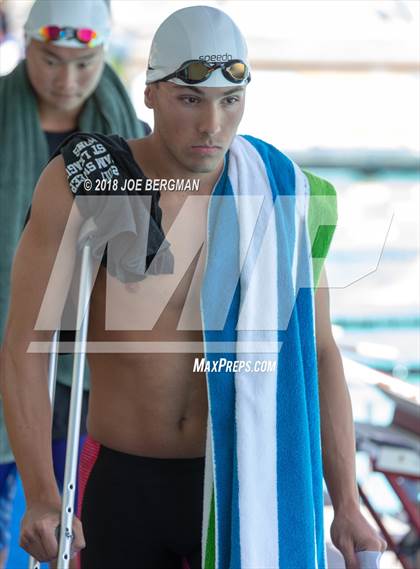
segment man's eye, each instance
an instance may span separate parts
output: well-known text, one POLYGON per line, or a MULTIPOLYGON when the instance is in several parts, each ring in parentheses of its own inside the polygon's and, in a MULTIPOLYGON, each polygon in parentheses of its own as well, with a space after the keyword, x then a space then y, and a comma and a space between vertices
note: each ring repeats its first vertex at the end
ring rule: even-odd
POLYGON ((89 67, 90 63, 91 62, 80 62, 77 64, 77 68, 80 69, 85 69, 89 67))
POLYGON ((51 59, 47 58, 44 60, 45 62, 48 66, 54 66, 56 64, 55 60, 53 60, 51 59))
POLYGON ((189 96, 184 96, 180 98, 182 101, 189 105, 191 105, 195 104, 199 102, 199 100, 197 97, 189 96))
POLYGON ((226 97, 224 100, 225 104, 230 105, 231 105, 239 101, 239 98, 237 97, 233 97, 234 96, 230 97, 226 97))

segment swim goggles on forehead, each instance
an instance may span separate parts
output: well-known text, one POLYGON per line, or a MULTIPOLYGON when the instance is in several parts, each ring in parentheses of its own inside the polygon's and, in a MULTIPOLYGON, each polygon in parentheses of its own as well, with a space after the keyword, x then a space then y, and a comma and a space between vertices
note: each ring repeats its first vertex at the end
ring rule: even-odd
POLYGON ((174 72, 159 80, 160 81, 167 81, 173 78, 178 78, 187 84, 196 84, 204 81, 217 69, 221 69, 223 76, 229 81, 236 84, 245 81, 249 82, 251 77, 248 66, 242 60, 231 60, 224 62, 212 63, 200 60, 190 60, 185 62, 174 72))
POLYGON ((81 43, 88 45, 97 38, 97 34, 94 30, 86 28, 60 27, 53 25, 41 27, 39 33, 45 42, 61 40, 61 39, 68 40, 75 39, 81 43))

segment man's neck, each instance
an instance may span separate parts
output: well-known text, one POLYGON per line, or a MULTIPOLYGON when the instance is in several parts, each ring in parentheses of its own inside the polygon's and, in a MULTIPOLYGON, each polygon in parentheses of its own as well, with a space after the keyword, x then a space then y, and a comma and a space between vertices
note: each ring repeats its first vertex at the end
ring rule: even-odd
POLYGON ((81 109, 81 108, 65 112, 39 102, 38 107, 39 117, 42 130, 50 132, 64 132, 76 129, 78 125, 78 119, 81 109))

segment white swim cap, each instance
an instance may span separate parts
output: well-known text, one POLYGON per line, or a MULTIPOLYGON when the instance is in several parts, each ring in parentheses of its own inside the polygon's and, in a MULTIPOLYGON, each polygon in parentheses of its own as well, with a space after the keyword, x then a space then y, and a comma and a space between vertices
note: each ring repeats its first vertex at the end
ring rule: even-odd
MULTIPOLYGON (((178 70, 187 60, 199 60, 211 64, 233 60, 239 60, 249 66, 246 42, 239 28, 227 14, 216 8, 205 6, 191 6, 172 13, 160 26, 153 37, 146 78, 146 83, 151 83, 162 79, 178 70)), ((232 82, 227 79, 220 68, 210 73, 209 77, 199 84, 205 87, 218 87, 233 86, 232 82)), ((177 77, 169 80, 175 83, 185 85, 185 81, 177 77)), ((247 84, 249 78, 245 80, 236 84, 247 84)))
POLYGON ((105 0, 35 0, 24 27, 27 38, 32 38, 42 41, 48 41, 54 45, 79 48, 92 47, 106 43, 111 31, 109 7, 105 0), (51 38, 57 35, 56 40, 51 38))

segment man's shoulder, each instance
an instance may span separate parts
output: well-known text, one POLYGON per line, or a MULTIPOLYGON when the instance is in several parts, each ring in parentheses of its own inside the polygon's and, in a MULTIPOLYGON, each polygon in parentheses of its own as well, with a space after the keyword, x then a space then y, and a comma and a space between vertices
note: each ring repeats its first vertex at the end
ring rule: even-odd
POLYGON ((253 147, 254 151, 259 155, 267 170, 277 176, 283 176, 287 174, 293 176, 293 172, 296 165, 291 157, 272 144, 262 139, 249 135, 239 135, 237 138, 241 141, 253 147))
MULTIPOLYGON (((234 149, 237 153, 247 160, 253 161, 257 159, 264 171, 270 183, 274 196, 281 194, 290 194, 294 192, 295 178, 295 171, 296 165, 292 159, 273 145, 259 138, 249 135, 239 135, 236 139, 234 149)), ((258 172, 262 168, 257 168, 258 172)))
POLYGON ((127 146, 126 140, 122 137, 116 134, 110 134, 106 135, 101 133, 93 132, 94 133, 78 131, 70 134, 58 147, 52 157, 53 158, 60 154, 72 154, 77 157, 79 157, 82 151, 86 151, 90 148, 94 152, 98 151, 98 145, 101 145, 105 148, 111 150, 126 150, 127 146))
POLYGON ((297 172, 306 177, 311 196, 312 195, 336 195, 336 191, 334 187, 329 181, 315 173, 310 172, 306 166, 302 166, 296 163, 294 159, 272 144, 261 139, 250 135, 240 135, 239 138, 246 141, 254 147, 266 165, 273 171, 281 175, 281 173, 287 171, 295 176, 297 172))
POLYGON ((274 145, 264 140, 254 136, 246 134, 238 135, 239 140, 245 140, 257 150, 260 154, 264 154, 274 158, 281 158, 289 160, 291 159, 289 158, 274 145))
MULTIPOLYGON (((134 158, 131 146, 128 140, 116 134, 105 135, 97 133, 78 132, 71 134, 60 146, 54 154, 63 156, 69 186, 74 195, 84 195, 95 189, 96 195, 109 195, 112 187, 112 195, 119 193, 120 189, 125 187, 124 181, 128 178, 140 178, 142 174, 134 158)), ((138 139, 128 139, 132 142, 138 139)))

